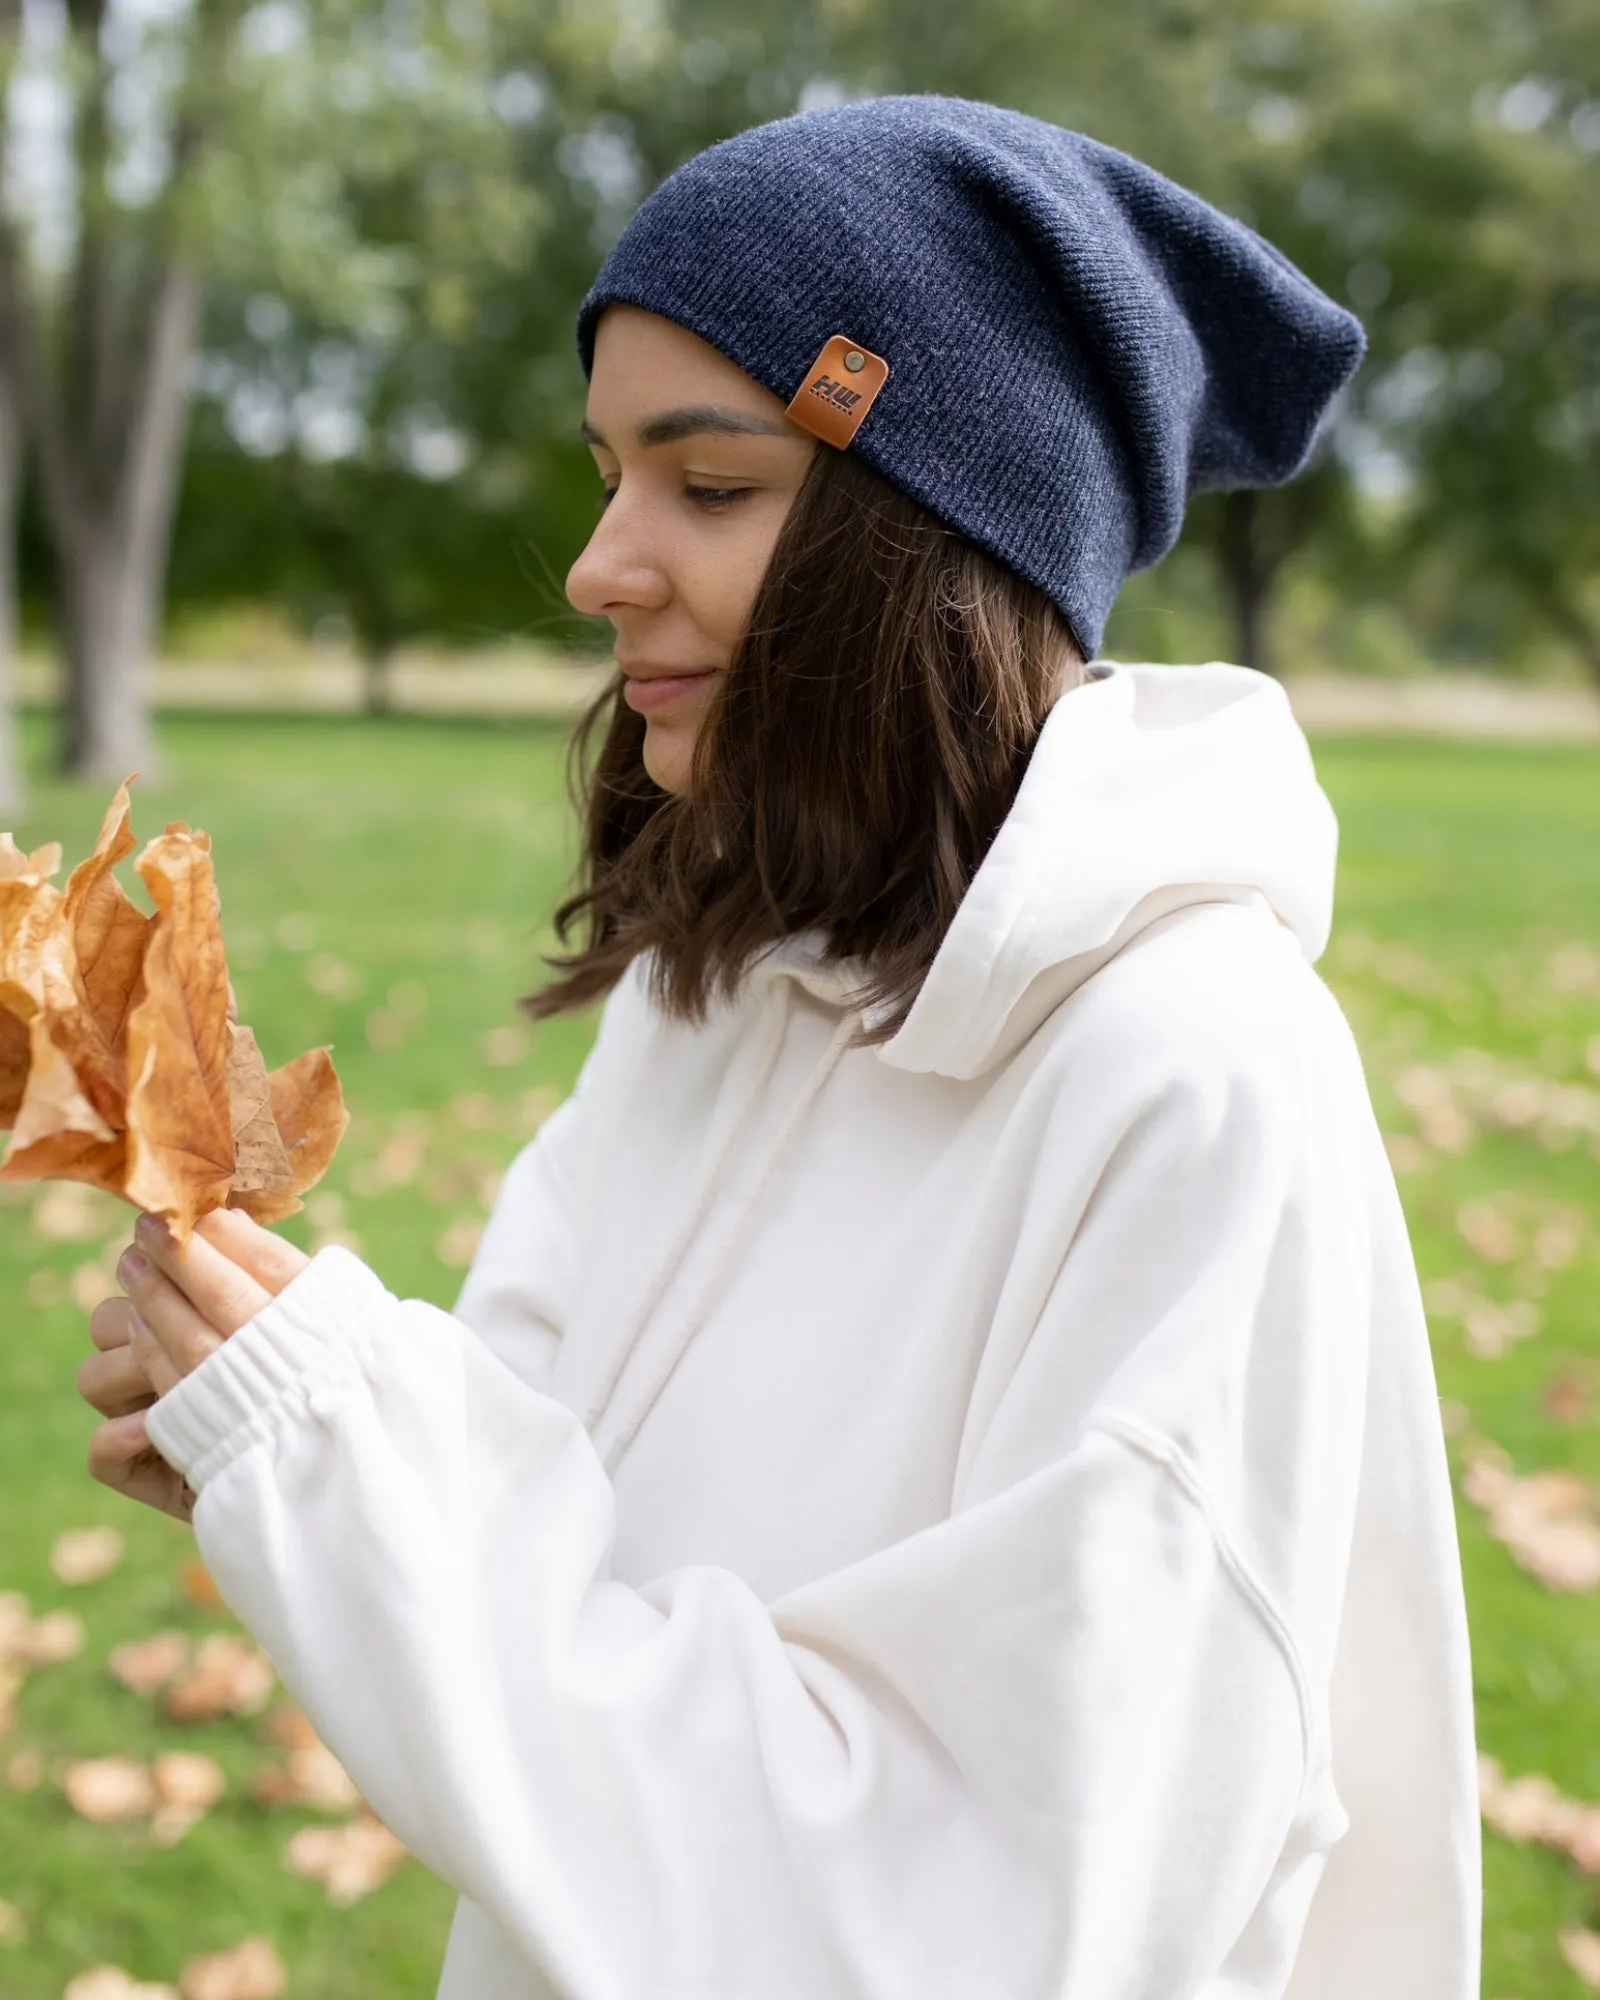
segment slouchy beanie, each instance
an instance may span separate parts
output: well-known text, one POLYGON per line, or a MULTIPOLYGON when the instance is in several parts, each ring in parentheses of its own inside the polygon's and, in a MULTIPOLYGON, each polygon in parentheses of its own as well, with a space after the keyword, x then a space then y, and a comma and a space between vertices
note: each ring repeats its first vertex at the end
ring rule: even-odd
POLYGON ((1258 234, 1136 160, 1077 133, 986 104, 930 96, 884 97, 785 118, 744 132, 691 158, 646 199, 605 261, 578 314, 578 346, 586 375, 602 310, 622 302, 662 315, 703 338, 815 428, 1044 592, 1063 612, 1087 658, 1098 651, 1109 609, 1127 573, 1154 563, 1175 543, 1191 493, 1278 484, 1302 468, 1330 402, 1358 365, 1365 345, 1361 326, 1258 234))

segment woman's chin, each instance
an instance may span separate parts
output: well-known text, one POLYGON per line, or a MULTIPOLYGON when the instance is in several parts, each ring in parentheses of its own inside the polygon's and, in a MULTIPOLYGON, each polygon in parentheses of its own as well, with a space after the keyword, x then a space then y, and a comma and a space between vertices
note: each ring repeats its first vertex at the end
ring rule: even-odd
POLYGON ((669 793, 680 793, 688 789, 697 725, 693 723, 658 721, 648 722, 641 754, 646 772, 653 782, 669 793))

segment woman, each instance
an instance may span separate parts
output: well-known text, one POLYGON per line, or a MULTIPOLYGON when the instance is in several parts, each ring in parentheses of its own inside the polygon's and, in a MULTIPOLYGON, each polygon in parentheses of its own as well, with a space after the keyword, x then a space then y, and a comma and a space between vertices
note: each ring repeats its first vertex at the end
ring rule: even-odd
POLYGON ((1402 1219, 1350 1033, 1313 969, 1329 924, 1335 827, 1279 688, 1241 669, 1089 666, 1121 577, 1171 546, 1191 490, 1289 478, 1361 350, 1359 328, 1259 239, 1134 162, 1074 135, 982 105, 903 98, 782 120, 700 155, 656 191, 607 261, 579 321, 605 511, 568 584, 575 605, 612 621, 620 670, 590 786, 585 883, 559 915, 584 934, 534 1015, 609 997, 577 1090, 513 1164, 455 1315, 397 1298, 343 1247, 305 1258, 228 1211, 179 1253, 144 1219, 83 1384, 112 1419, 91 1450, 97 1475, 183 1512, 224 1593, 385 1821, 462 1895, 440 1989, 451 2000, 1465 2000, 1476 1991, 1477 1843, 1465 1615, 1425 1328, 1402 1219))

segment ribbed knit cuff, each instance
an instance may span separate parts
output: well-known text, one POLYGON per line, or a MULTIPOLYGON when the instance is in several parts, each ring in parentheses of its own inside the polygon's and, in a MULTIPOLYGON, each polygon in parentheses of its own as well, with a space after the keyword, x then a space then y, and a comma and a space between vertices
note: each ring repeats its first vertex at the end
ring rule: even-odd
POLYGON ((148 1410, 146 1420, 149 1439, 163 1458, 198 1492, 243 1450, 267 1438, 287 1401, 312 1396, 317 1387, 359 1377, 373 1327, 397 1301, 369 1266, 343 1246, 331 1245, 319 1251, 283 1291, 148 1410))

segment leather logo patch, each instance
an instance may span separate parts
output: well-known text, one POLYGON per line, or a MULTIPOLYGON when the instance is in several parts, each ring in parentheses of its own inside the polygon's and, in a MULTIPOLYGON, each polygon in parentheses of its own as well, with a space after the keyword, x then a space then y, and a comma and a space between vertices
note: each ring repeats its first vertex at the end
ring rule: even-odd
POLYGON ((843 449, 849 445, 890 373, 888 361, 840 335, 835 335, 826 342, 786 411, 789 419, 830 445, 843 449))

